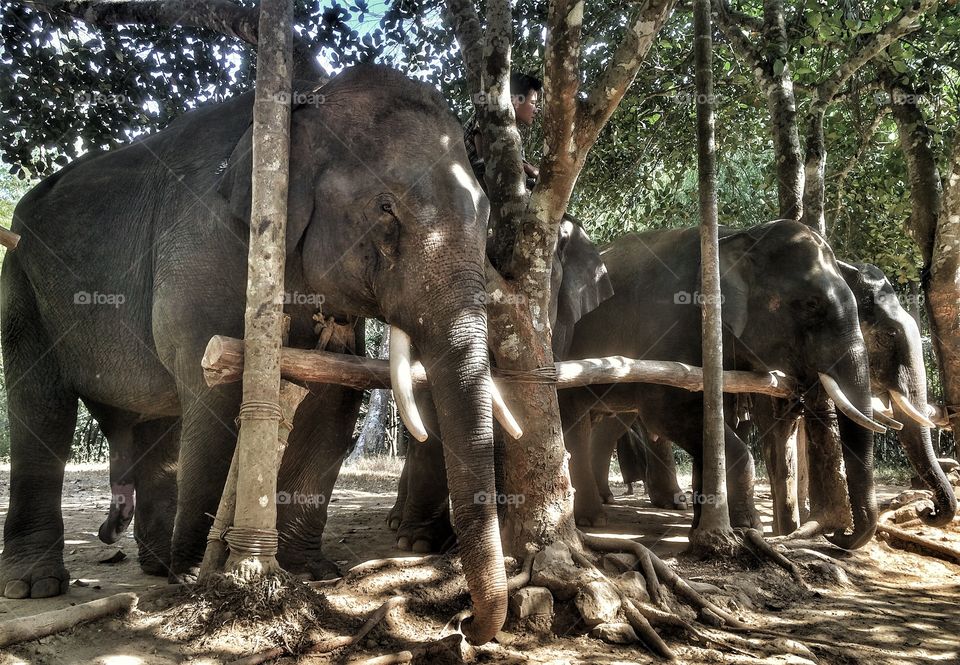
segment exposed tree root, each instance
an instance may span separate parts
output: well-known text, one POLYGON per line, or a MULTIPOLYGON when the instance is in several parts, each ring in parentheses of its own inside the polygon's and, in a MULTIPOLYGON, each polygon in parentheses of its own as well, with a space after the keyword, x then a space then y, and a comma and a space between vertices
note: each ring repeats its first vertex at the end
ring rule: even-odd
POLYGON ((348 661, 346 665, 393 665, 411 662, 418 659, 447 652, 455 652, 459 647, 463 639, 460 634, 453 634, 428 644, 422 645, 416 648, 376 657, 348 661))
POLYGON ((342 579, 365 575, 379 571, 385 568, 396 567, 400 568, 413 567, 434 562, 441 559, 443 555, 435 555, 437 554, 417 557, 399 557, 379 559, 372 560, 361 563, 348 570, 342 579))
POLYGON ((532 571, 535 557, 538 552, 534 546, 528 544, 527 549, 527 553, 525 557, 520 571, 511 577, 508 581, 508 593, 511 594, 529 584, 532 575, 532 571))
POLYGON ((877 532, 886 536, 891 542, 898 541, 916 546, 921 551, 918 553, 937 558, 949 560, 960 564, 960 550, 904 530, 881 521, 878 525, 877 532))
POLYGON ((797 566, 781 553, 775 550, 770 543, 765 540, 758 530, 750 528, 742 530, 741 534, 744 540, 754 551, 758 555, 767 557, 789 573, 798 584, 806 590, 807 586, 803 579, 797 566))
MULTIPOLYGON (((394 596, 385 601, 377 610, 373 612, 357 633, 351 636, 341 636, 306 645, 304 648, 298 649, 296 654, 289 655, 313 655, 325 653, 356 644, 366 636, 392 609, 407 604, 407 598, 400 596, 394 596)), ((287 649, 276 647, 232 662, 230 665, 259 665, 287 654, 287 649)))

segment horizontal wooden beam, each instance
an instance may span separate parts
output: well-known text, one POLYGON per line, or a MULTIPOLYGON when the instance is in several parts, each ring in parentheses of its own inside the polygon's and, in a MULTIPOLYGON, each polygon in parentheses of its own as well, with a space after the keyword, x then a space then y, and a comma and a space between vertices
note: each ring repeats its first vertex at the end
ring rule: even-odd
MULTIPOLYGON (((559 388, 569 388, 600 384, 640 382, 667 385, 693 391, 702 391, 703 377, 701 368, 677 362, 632 359, 620 356, 558 362, 552 366, 526 372, 493 369, 493 376, 500 382, 555 384, 559 388)), ((390 388, 389 361, 328 352, 284 347, 281 352, 281 377, 293 381, 340 384, 358 389, 390 388)), ((243 340, 215 335, 209 342, 202 361, 206 383, 211 386, 239 381, 242 377, 243 357, 243 340)), ((759 373, 727 370, 724 374, 724 391, 732 393, 759 393, 779 397, 789 397, 794 391, 794 381, 778 372, 759 373)), ((414 385, 427 385, 426 371, 419 362, 412 367, 414 385)))

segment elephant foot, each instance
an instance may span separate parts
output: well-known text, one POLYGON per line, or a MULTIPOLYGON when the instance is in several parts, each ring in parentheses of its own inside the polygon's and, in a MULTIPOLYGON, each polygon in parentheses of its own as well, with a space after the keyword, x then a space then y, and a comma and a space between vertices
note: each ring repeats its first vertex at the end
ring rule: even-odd
POLYGON ((608 519, 602 510, 601 510, 591 514, 583 514, 577 515, 575 510, 575 519, 577 526, 584 527, 605 527, 608 523, 608 519))
POLYGON ((194 584, 198 581, 200 572, 199 566, 193 566, 181 572, 176 572, 172 569, 169 570, 168 575, 168 582, 171 584, 194 584))
POLYGON ((760 515, 753 507, 749 508, 735 509, 731 508, 730 513, 730 518, 731 526, 735 528, 750 528, 762 531, 763 525, 760 515))
POLYGON ((403 507, 398 501, 390 511, 388 514, 386 522, 390 531, 398 531, 402 522, 403 507))
POLYGON ((63 563, 62 546, 62 535, 43 532, 9 539, 5 542, 0 564, 0 591, 4 597, 11 599, 40 598, 52 597, 66 593, 69 585, 69 574, 63 563))
POLYGON ((691 505, 690 497, 685 493, 679 492, 669 497, 659 496, 650 496, 651 505, 658 508, 673 510, 687 510, 691 505))
POLYGON ((406 551, 411 551, 418 554, 437 553, 446 551, 457 541, 451 525, 448 514, 445 512, 438 517, 429 520, 412 522, 402 522, 398 529, 397 548, 406 551))
POLYGON ((610 493, 601 496, 602 502, 607 505, 613 504, 617 501, 611 491, 610 493))
POLYGON ((336 578, 341 576, 341 571, 335 562, 323 555, 320 551, 314 550, 308 551, 284 545, 278 553, 277 560, 283 569, 293 575, 312 580, 327 580, 336 578))
POLYGON ((633 483, 627 483, 626 488, 624 491, 623 495, 626 496, 630 496, 634 495, 634 492, 633 483))
POLYGON ((59 557, 55 560, 39 561, 35 558, 27 562, 19 563, 5 560, 0 568, 0 587, 3 591, 3 597, 10 599, 41 598, 52 597, 66 593, 69 587, 69 574, 59 557))

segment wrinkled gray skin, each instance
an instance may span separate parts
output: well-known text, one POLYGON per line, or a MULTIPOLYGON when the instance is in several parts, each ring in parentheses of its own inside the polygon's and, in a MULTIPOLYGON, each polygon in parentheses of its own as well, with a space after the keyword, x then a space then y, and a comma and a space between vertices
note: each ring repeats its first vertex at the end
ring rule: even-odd
MULTIPOLYGON (((913 318, 901 305, 894 289, 880 269, 870 264, 848 264, 840 262, 841 271, 857 300, 860 324, 866 344, 870 362, 870 375, 873 393, 889 401, 889 390, 895 390, 906 396, 922 414, 927 406, 927 383, 919 328, 913 318)), ((930 430, 921 426, 901 410, 896 404, 892 404, 895 419, 903 423, 903 429, 896 433, 911 464, 925 486, 934 493, 935 512, 921 516, 925 522, 933 526, 941 526, 950 522, 956 513, 957 503, 952 487, 938 462, 932 443, 930 430)))
MULTIPOLYGON (((197 569, 235 443, 240 386, 206 388, 199 361, 211 335, 243 336, 250 187, 252 94, 189 113, 165 130, 114 152, 83 158, 35 187, 18 206, 13 229, 24 237, 17 251, 8 253, 2 273, 2 334, 11 427, 11 502, 5 525, 0 584, 6 597, 45 597, 66 591, 60 493, 79 398, 145 421, 181 417, 176 517, 170 547, 170 568, 175 576, 187 576, 197 569), (79 292, 123 295, 123 303, 83 305, 79 292)), ((324 104, 300 106, 293 111, 285 288, 290 293, 323 294, 323 313, 341 320, 375 316, 409 333, 432 382, 445 450, 456 461, 446 465, 462 559, 477 618, 466 626, 473 640, 486 641, 499 629, 506 611, 506 588, 495 508, 474 502, 476 493, 495 491, 484 293, 484 248, 488 202, 471 177, 458 122, 435 90, 383 68, 364 66, 345 71, 323 89, 324 104)), ((314 347, 313 307, 291 307, 290 346, 314 347)))
MULTIPOLYGON (((892 285, 879 268, 870 264, 852 264, 839 261, 838 265, 857 302, 859 322, 869 357, 871 388, 875 396, 888 396, 891 389, 906 395, 921 413, 927 403, 926 378, 920 333, 915 321, 901 305, 892 285)), ((936 527, 949 523, 956 513, 957 504, 953 489, 937 460, 932 444, 930 430, 921 426, 893 404, 896 419, 903 423, 903 429, 898 432, 899 439, 916 473, 934 496, 934 512, 920 516, 927 523, 936 527)), ((609 444, 603 445, 604 437, 595 436, 593 454, 594 470, 609 468, 609 444)), ((629 453, 640 457, 651 450, 649 441, 645 452, 641 441, 620 439, 619 445, 631 446, 629 453)), ((603 497, 610 495, 605 473, 597 473, 598 486, 603 497)), ((661 439, 654 446, 663 443, 669 448, 670 443, 661 439)), ((762 396, 754 396, 754 400, 767 399, 762 396)))
POLYGON ((610 504, 616 502, 609 486, 609 467, 612 448, 609 443, 614 441, 623 482, 629 485, 636 482, 643 482, 649 499, 653 506, 668 509, 686 509, 690 499, 679 486, 671 442, 664 438, 651 435, 633 413, 604 418, 593 424, 591 448, 592 464, 598 489, 603 503, 610 504))
MULTIPOLYGON (((724 368, 757 371, 782 370, 795 377, 803 389, 817 389, 819 371, 831 375, 858 409, 871 415, 866 348, 858 325, 854 297, 842 278, 830 248, 813 231, 796 222, 778 221, 737 232, 727 229, 720 243, 721 280, 724 328, 724 368)), ((700 312, 695 296, 699 291, 699 229, 693 228, 626 235, 608 246, 601 252, 614 286, 614 296, 578 322, 570 355, 571 359, 615 355, 702 364, 700 312)), ((703 397, 678 388, 644 384, 622 384, 560 391, 560 397, 575 489, 575 513, 580 523, 595 523, 602 519, 602 502, 590 463, 591 417, 637 412, 649 432, 679 444, 694 457, 694 528, 698 524, 700 509, 703 397)), ((840 429, 854 518, 853 534, 833 533, 831 540, 844 548, 861 547, 875 532, 877 515, 873 479, 873 434, 840 415, 840 429)), ((746 446, 728 426, 725 437, 730 513, 733 526, 757 526, 760 520, 753 506, 753 462, 746 446)), ((727 396, 724 409, 731 410, 734 402, 727 396)))
MULTIPOLYGON (((422 553, 442 550, 455 543, 449 521, 443 454, 429 402, 424 395, 417 395, 425 425, 432 436, 422 443, 411 441, 398 488, 398 498, 387 519, 389 528, 398 532, 397 546, 401 549, 422 553)), ((612 288, 598 250, 580 226, 566 218, 561 225, 551 278, 551 314, 553 351, 556 359, 563 359, 572 341, 574 324, 587 312, 591 311, 612 295, 612 288)))

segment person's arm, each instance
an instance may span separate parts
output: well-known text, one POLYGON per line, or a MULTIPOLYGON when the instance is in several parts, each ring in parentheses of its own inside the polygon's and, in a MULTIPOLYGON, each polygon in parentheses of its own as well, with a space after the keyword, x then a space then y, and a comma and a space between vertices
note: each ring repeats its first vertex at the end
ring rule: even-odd
POLYGON ((524 172, 529 176, 533 178, 539 178, 539 169, 532 164, 524 160, 523 164, 524 172))

